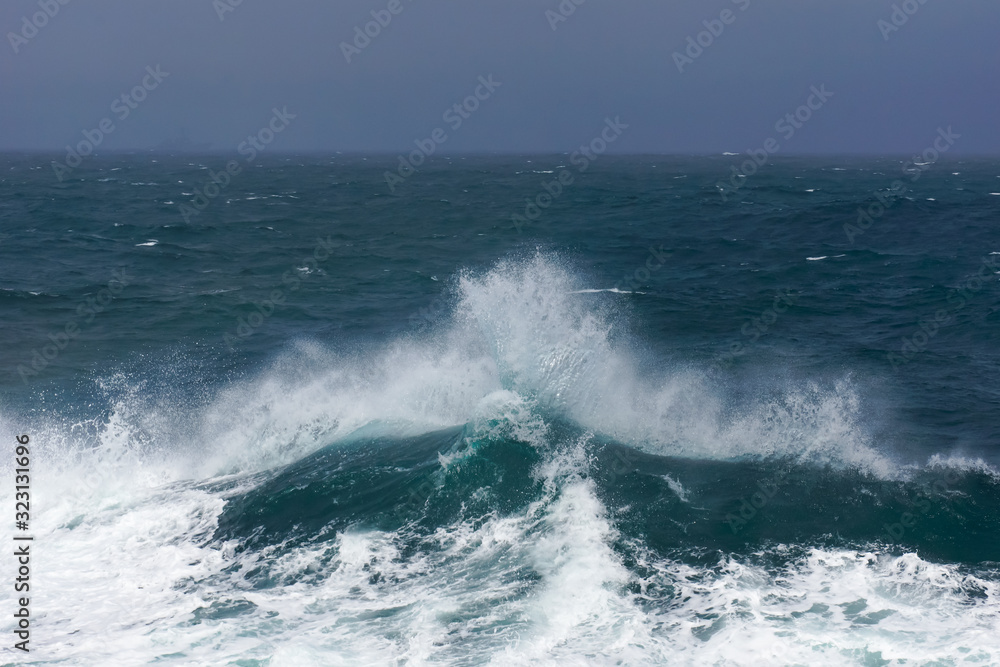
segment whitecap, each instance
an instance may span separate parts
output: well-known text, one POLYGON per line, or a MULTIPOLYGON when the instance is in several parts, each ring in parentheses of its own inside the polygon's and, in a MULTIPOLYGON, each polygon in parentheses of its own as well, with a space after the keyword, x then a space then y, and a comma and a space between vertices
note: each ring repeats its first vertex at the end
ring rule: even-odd
POLYGON ((686 503, 689 502, 688 492, 679 481, 668 475, 662 475, 662 479, 666 481, 669 487, 678 497, 681 501, 686 503))
POLYGON ((606 288, 602 289, 594 288, 575 290, 569 293, 579 294, 588 293, 600 293, 604 292, 620 294, 647 294, 646 292, 636 291, 621 290, 617 288, 606 288))

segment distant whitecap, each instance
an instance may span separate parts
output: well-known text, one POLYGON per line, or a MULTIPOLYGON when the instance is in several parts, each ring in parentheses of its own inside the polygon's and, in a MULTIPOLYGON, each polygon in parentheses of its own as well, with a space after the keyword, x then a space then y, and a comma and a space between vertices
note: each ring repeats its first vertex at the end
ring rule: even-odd
POLYGON ((620 294, 647 294, 646 292, 621 290, 617 288, 610 288, 600 289, 593 288, 589 289, 583 289, 570 292, 574 294, 593 293, 597 293, 606 292, 620 294))

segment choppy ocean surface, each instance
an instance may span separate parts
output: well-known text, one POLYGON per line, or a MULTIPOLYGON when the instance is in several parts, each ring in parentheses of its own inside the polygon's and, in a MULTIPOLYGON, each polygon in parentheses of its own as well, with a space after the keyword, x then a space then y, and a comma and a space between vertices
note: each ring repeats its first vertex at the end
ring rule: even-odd
MULTIPOLYGON (((113 665, 1000 665, 1000 160, 952 159, 916 166, 896 158, 784 158, 728 186, 737 157, 601 157, 584 172, 567 155, 433 158, 391 191, 384 176, 396 157, 261 156, 191 214, 181 213, 226 165, 226 156, 110 156, 90 158, 59 182, 46 155, 0 156, 0 437, 11 452, 16 434, 30 434, 32 447, 32 651, 14 651, 9 614, 2 663, 113 665), (564 169, 573 182, 553 187, 564 169)), ((0 507, 14 509, 12 453, 1 459, 0 507)), ((13 588, 2 585, 0 610, 15 608, 13 588)))

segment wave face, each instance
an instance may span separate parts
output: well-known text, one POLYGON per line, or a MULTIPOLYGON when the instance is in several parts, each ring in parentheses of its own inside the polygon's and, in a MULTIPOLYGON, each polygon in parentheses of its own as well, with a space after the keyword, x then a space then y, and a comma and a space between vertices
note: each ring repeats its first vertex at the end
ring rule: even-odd
MULTIPOLYGON (((692 288, 674 280, 675 301, 658 289, 610 288, 569 253, 523 246, 498 260, 441 274, 439 302, 418 315, 371 313, 374 330, 398 320, 388 335, 293 336, 262 358, 252 336, 236 369, 175 348, 167 355, 124 350, 107 370, 91 370, 94 382, 41 385, 12 393, 0 409, 0 438, 30 430, 33 444, 34 620, 39 648, 25 664, 434 665, 891 665, 1000 664, 1000 472, 988 446, 907 444, 912 423, 895 407, 902 394, 860 361, 822 364, 778 332, 770 350, 727 357, 731 340, 678 310, 692 288), (709 351, 702 339, 723 339, 709 351)), ((182 319, 196 306, 180 298, 173 312, 146 291, 122 305, 143 313, 142 299, 155 303, 165 339, 177 334, 166 311, 182 319)), ((290 304, 284 318, 309 320, 310 306, 290 304)), ((824 311, 830 304, 792 300, 789 307, 824 311)), ((13 503, 13 489, 2 486, 0 503, 13 503)), ((718 330, 740 333, 731 316, 718 330)), ((203 284, 196 297, 215 308, 203 284)), ((945 433, 952 417, 942 417, 936 435, 945 433)), ((0 608, 14 604, 5 590, 0 608)))

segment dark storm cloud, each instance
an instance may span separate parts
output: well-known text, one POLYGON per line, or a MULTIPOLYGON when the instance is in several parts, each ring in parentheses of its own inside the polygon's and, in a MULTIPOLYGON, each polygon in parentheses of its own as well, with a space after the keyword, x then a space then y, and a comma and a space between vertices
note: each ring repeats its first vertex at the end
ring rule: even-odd
POLYGON ((892 0, 833 2, 741 0, 684 1, 512 0, 466 3, 433 0, 283 0, 160 0, 6 0, 0 8, 0 119, 0 148, 56 150, 96 133, 105 119, 102 148, 146 148, 185 133, 190 140, 232 154, 247 137, 264 129, 277 108, 296 117, 266 150, 400 151, 441 127, 448 135, 441 151, 569 151, 596 135, 607 118, 619 116, 631 129, 612 149, 618 152, 741 152, 782 136, 775 124, 806 103, 812 87, 826 86, 834 95, 781 145, 781 152, 912 152, 923 147, 941 125, 962 133, 961 152, 998 152, 1000 135, 997 131, 1000 4, 986 1, 892 0), (492 76, 500 85, 486 100, 475 100, 479 78, 492 76), (147 67, 166 73, 151 90, 147 67), (456 128, 444 117, 449 108, 464 121, 456 128))

